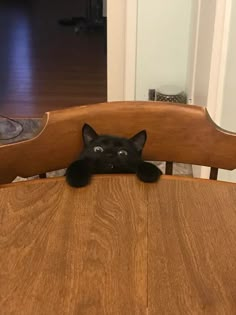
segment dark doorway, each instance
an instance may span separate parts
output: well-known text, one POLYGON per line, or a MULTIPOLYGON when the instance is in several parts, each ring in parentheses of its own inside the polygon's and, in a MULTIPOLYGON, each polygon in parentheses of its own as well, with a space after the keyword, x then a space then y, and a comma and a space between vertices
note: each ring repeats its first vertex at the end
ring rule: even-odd
POLYGON ((38 0, 17 0, 0 2, 0 70, 0 114, 16 117, 40 117, 44 112, 76 105, 88 104, 106 101, 107 97, 107 67, 106 44, 106 23, 105 18, 97 19, 99 15, 99 6, 91 7, 96 0, 91 1, 83 0, 72 1, 60 0, 56 1, 38 0), (87 24, 78 29, 78 25, 64 26, 59 21, 64 20, 69 20, 76 17, 84 17, 86 22, 89 16, 89 28, 87 24), (88 16, 88 3, 91 9, 88 16))

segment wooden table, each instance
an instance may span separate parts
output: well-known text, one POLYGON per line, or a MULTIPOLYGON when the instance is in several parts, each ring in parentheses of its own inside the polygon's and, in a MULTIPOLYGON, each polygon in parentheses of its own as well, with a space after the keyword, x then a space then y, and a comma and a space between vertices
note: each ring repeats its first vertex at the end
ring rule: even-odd
POLYGON ((0 315, 117 315, 210 314, 236 314, 236 185, 228 183, 163 176, 158 184, 146 184, 139 182, 134 175, 95 176, 91 185, 81 189, 75 189, 68 187, 63 178, 38 180, 1 186, 0 191, 0 315))

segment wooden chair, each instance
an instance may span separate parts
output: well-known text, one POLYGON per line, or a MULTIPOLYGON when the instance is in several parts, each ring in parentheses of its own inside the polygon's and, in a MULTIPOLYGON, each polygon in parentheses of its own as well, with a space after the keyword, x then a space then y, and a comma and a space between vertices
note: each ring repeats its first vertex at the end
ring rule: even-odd
POLYGON ((18 176, 28 177, 68 167, 71 162, 76 159, 82 147, 81 129, 85 122, 93 126, 99 134, 111 134, 129 137, 141 130, 146 129, 148 137, 143 154, 146 160, 166 161, 166 174, 172 174, 173 162, 177 162, 207 166, 211 167, 210 179, 217 179, 218 168, 232 170, 236 168, 236 134, 221 129, 212 121, 205 107, 157 102, 113 102, 75 107, 63 110, 48 112, 43 116, 43 126, 39 133, 32 139, 12 144, 0 146, 0 183, 8 183, 18 176))

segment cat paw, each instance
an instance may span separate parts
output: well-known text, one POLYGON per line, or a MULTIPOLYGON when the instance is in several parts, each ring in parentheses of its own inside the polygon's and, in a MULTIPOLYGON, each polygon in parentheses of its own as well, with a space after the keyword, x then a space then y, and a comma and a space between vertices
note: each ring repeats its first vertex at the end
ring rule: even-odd
POLYGON ((91 175, 92 175, 89 165, 89 163, 85 160, 79 160, 74 162, 67 168, 65 176, 66 176, 66 180, 67 182, 70 186, 80 188, 78 187, 83 187, 89 184, 91 179, 91 175))
POLYGON ((157 167, 154 164, 146 162, 142 162, 139 166, 137 172, 137 176, 141 181, 149 183, 154 182, 155 182, 159 179, 162 174, 162 171, 157 167))

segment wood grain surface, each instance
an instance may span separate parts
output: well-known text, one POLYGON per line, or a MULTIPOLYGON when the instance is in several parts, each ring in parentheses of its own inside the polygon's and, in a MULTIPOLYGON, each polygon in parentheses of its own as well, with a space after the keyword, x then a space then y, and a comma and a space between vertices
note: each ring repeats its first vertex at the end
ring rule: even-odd
POLYGON ((135 176, 113 175, 95 177, 90 186, 82 189, 72 189, 64 182, 64 178, 38 180, 0 186, 0 315, 108 315, 219 314, 236 314, 236 185, 222 182, 165 176, 156 184, 146 184, 139 182, 135 176))
POLYGON ((220 129, 210 118, 206 109, 202 107, 160 102, 147 102, 112 102, 76 107, 68 109, 49 112, 45 114, 42 130, 35 138, 18 143, 0 146, 0 183, 10 182, 18 176, 27 177, 44 173, 50 171, 66 168, 71 162, 77 158, 83 146, 81 131, 84 123, 91 124, 99 134, 108 134, 127 137, 131 137, 140 130, 146 129, 148 135, 143 154, 144 159, 148 160, 167 161, 201 165, 232 170, 236 168, 236 134, 220 129))
POLYGON ((146 310, 147 293, 147 204, 144 186, 131 179, 121 177, 95 180, 90 187, 82 189, 72 189, 62 180, 42 180, 0 189, 0 276, 0 315, 101 315, 145 314, 146 310))
POLYGON ((236 314, 236 185, 219 182, 212 183, 206 180, 178 180, 174 179, 163 179, 158 187, 152 186, 149 189, 148 226, 148 262, 149 314, 156 315, 210 314, 229 315, 236 314))

